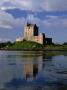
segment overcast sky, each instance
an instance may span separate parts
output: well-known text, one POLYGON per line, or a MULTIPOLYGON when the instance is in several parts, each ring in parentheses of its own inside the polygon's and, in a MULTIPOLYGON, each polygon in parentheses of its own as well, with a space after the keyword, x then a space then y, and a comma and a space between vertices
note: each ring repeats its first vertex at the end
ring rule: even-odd
POLYGON ((14 40, 14 42, 17 37, 21 37, 23 34, 23 29, 26 22, 36 23, 39 27, 39 31, 42 32, 44 32, 47 38, 48 37, 53 38, 53 42, 58 43, 60 43, 67 42, 67 0, 0 0, 0 41, 10 40, 14 40))

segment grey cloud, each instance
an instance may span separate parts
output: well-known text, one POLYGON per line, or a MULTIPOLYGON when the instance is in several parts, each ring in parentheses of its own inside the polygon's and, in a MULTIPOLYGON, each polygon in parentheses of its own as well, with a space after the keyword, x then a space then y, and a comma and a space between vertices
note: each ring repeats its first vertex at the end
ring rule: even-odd
POLYGON ((63 11, 67 10, 67 0, 44 0, 44 3, 43 1, 42 6, 44 10, 53 11, 63 11))
POLYGON ((13 29, 18 27, 22 24, 24 23, 25 19, 24 18, 20 18, 16 19, 10 14, 9 14, 4 11, 1 11, 0 9, 0 27, 3 28, 13 29))
POLYGON ((1 9, 5 9, 18 8, 23 10, 27 10, 38 11, 45 11, 43 10, 52 11, 63 11, 67 10, 67 0, 2 0, 4 1, 1 0, 0 3, 0 7, 1 9), (6 5, 6 2, 10 4, 8 5, 6 5))

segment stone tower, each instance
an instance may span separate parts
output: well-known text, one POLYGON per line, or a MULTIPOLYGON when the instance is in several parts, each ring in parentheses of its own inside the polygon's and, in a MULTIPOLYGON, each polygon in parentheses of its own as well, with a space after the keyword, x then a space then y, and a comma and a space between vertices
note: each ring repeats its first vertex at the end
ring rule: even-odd
POLYGON ((37 28, 36 24, 30 24, 28 22, 24 28, 24 38, 27 40, 32 40, 33 36, 38 36, 38 26, 37 28))

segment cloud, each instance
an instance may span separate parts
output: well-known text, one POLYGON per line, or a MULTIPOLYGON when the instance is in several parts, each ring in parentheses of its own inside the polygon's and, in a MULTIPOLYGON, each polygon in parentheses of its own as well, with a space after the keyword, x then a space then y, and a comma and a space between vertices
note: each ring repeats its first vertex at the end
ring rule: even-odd
POLYGON ((67 24, 67 16, 65 19, 63 15, 63 17, 57 16, 48 16, 49 18, 43 21, 43 22, 45 26, 45 27, 50 28, 50 27, 54 29, 58 28, 56 29, 65 28, 66 28, 67 24))
POLYGON ((18 27, 22 24, 23 24, 25 20, 22 16, 22 18, 15 19, 12 15, 7 13, 7 12, 0 10, 0 28, 2 28, 13 29, 18 27))
POLYGON ((9 9, 13 8, 11 9, 16 8, 23 10, 27 10, 38 11, 45 11, 43 10, 50 11, 66 11, 67 9, 67 0, 0 0, 0 9, 2 10, 9 9))
POLYGON ((47 10, 46 9, 49 11, 66 11, 67 9, 67 0, 46 0, 44 1, 42 7, 43 5, 43 9, 47 10))
POLYGON ((41 1, 39 0, 35 1, 37 0, 19 0, 21 1, 17 0, 6 0, 8 1, 5 0, 3 1, 1 1, 0 9, 3 10, 9 9, 13 8, 11 9, 16 8, 23 10, 29 10, 36 11, 40 11, 40 5, 39 7, 40 2, 39 4, 37 3, 41 1), (36 3, 35 4, 35 2, 36 2, 36 3))
POLYGON ((36 23, 39 27, 42 23, 42 21, 40 20, 41 19, 32 14, 28 14, 26 20, 27 21, 34 24, 36 23))
POLYGON ((50 28, 50 27, 53 28, 57 28, 62 27, 66 28, 67 22, 67 17, 63 18, 64 16, 63 17, 57 16, 51 16, 53 15, 48 16, 50 15, 44 16, 48 19, 44 19, 42 20, 35 15, 33 14, 28 14, 26 18, 22 17, 23 18, 18 17, 20 18, 15 18, 10 14, 7 13, 7 12, 0 10, 0 28, 14 29, 18 28, 23 27, 26 22, 36 23, 38 26, 44 26, 45 29, 45 27, 50 28))

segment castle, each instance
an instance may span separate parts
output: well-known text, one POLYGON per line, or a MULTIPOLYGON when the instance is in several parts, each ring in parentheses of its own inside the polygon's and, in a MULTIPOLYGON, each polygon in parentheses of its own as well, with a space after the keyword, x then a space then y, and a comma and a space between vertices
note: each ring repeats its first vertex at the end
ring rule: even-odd
POLYGON ((15 40, 18 42, 25 40, 29 41, 33 41, 44 45, 45 43, 48 44, 52 43, 52 38, 45 38, 45 34, 44 33, 40 33, 39 35, 39 29, 38 31, 39 27, 35 24, 33 24, 27 23, 24 28, 24 37, 18 38, 15 40))

